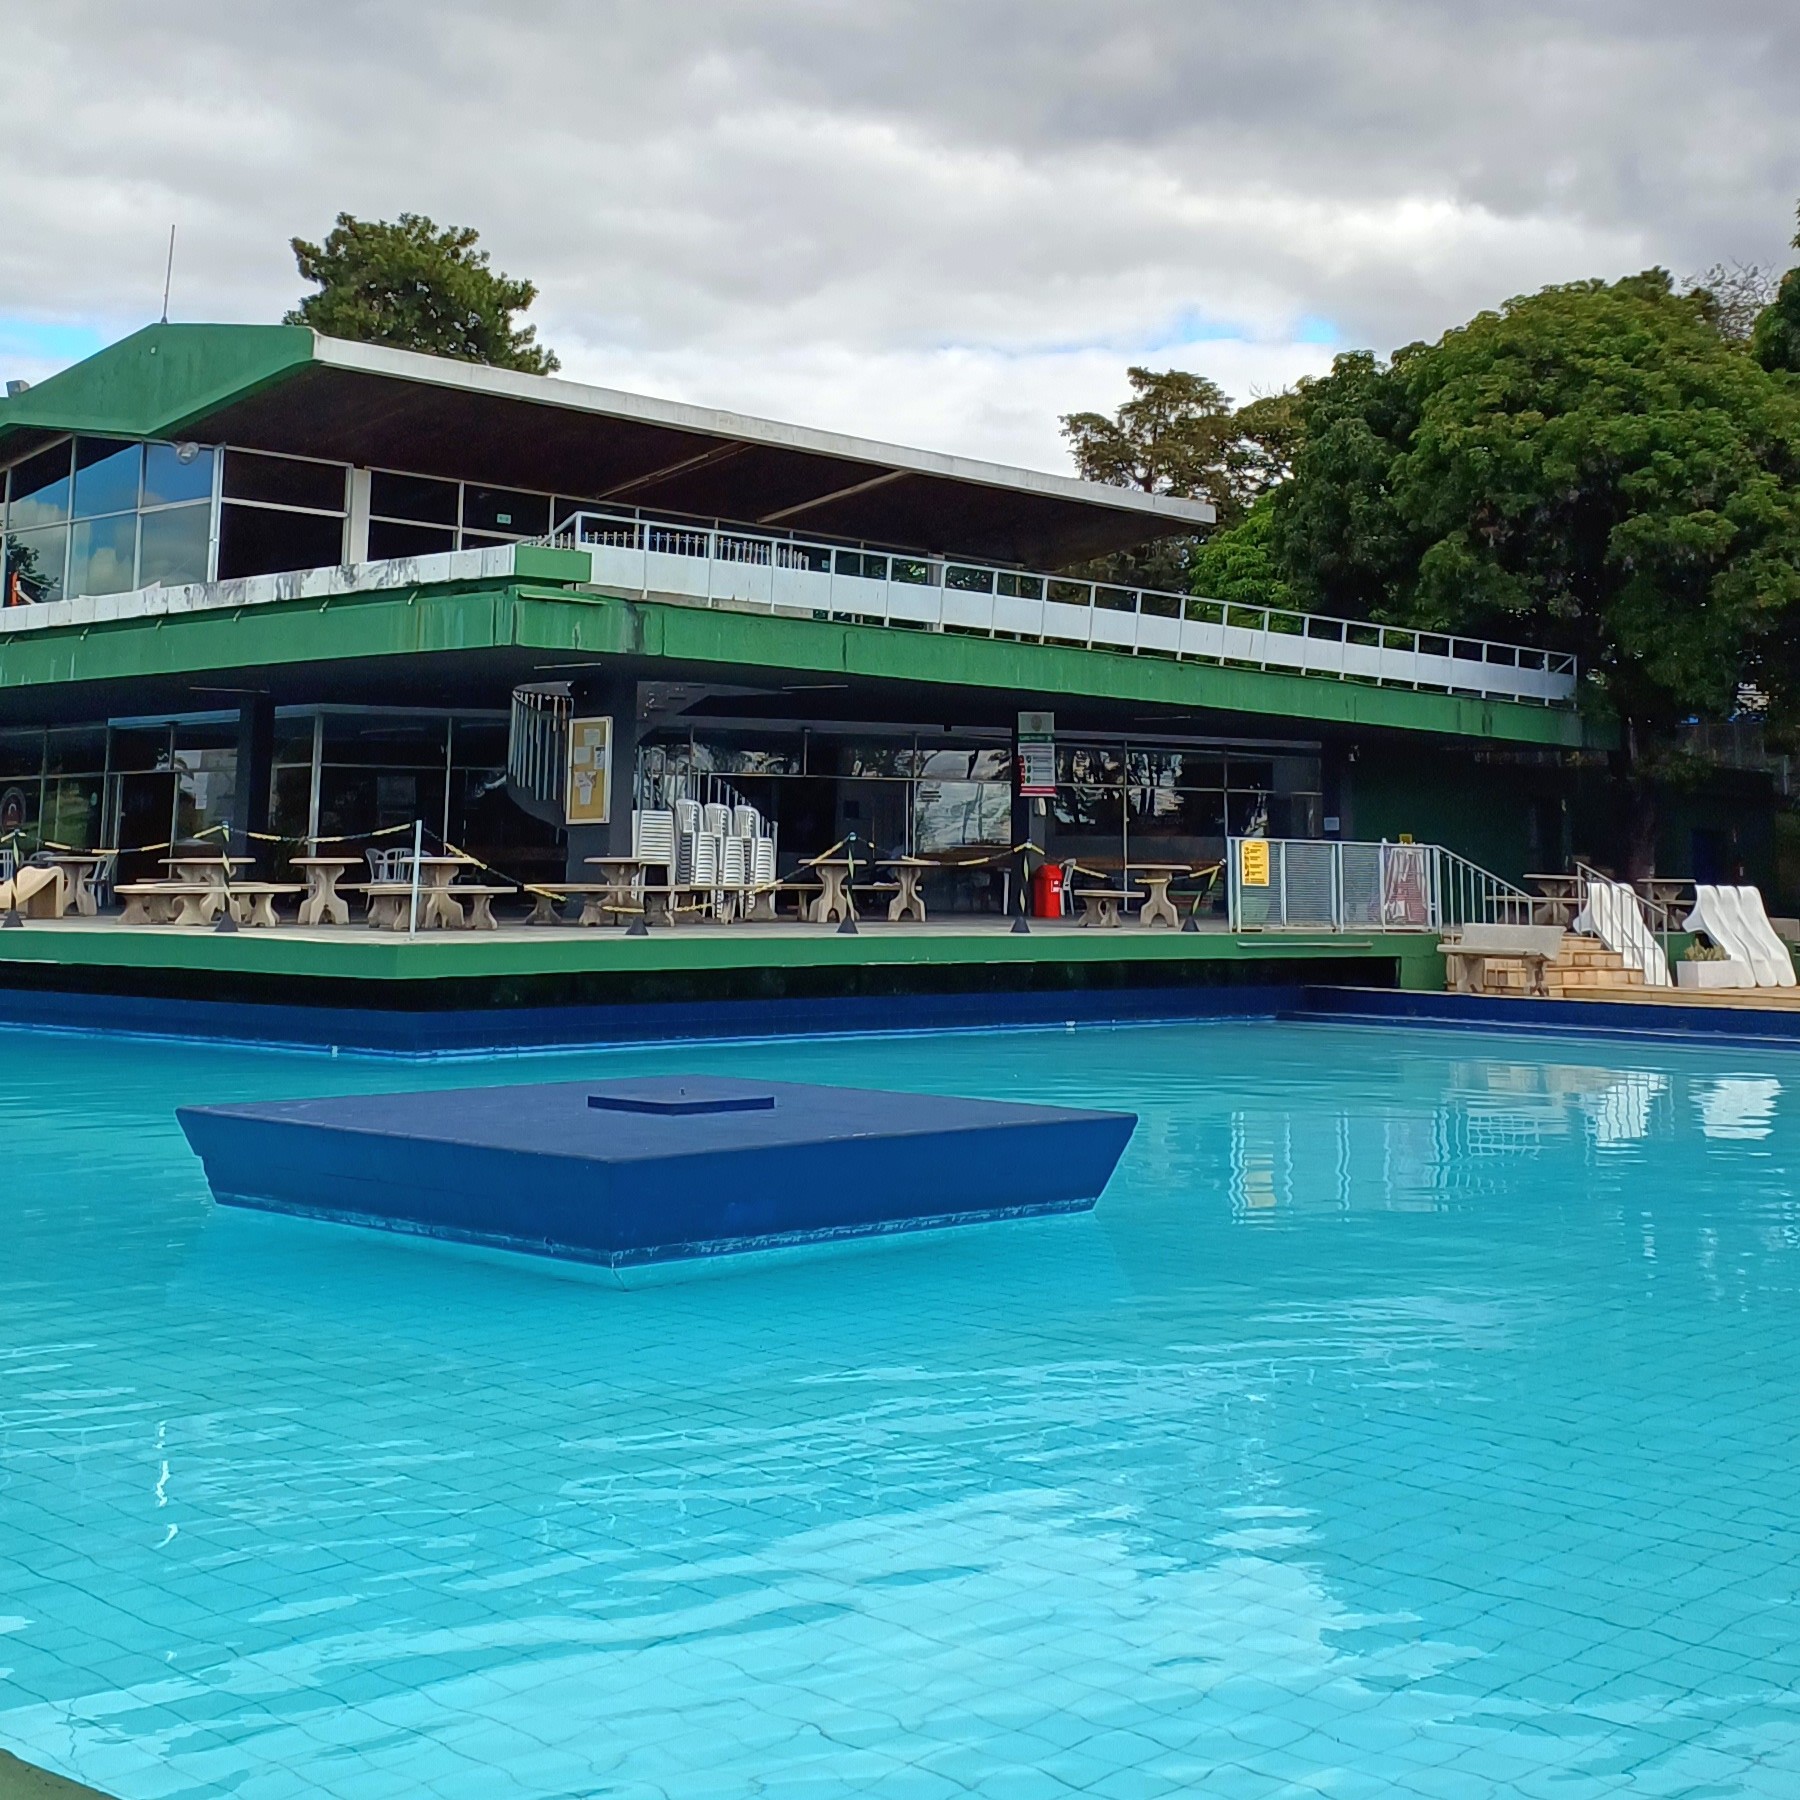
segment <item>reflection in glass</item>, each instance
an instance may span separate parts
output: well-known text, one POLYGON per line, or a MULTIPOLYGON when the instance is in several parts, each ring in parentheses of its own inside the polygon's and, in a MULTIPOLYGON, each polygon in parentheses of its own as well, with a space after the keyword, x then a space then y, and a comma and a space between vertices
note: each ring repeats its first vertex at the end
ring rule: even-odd
POLYGON ((916 852, 922 854, 968 846, 1004 846, 1011 841, 1011 785, 1003 783, 921 781, 915 789, 914 818, 914 843, 916 852))
POLYGON ((223 490, 226 497, 270 504, 337 512, 344 511, 348 470, 344 465, 233 451, 226 455, 223 490))
POLYGON ((237 759, 235 749, 182 750, 176 752, 175 765, 177 773, 175 830, 177 838, 190 838, 230 821, 235 794, 237 759))
POLYGON ((46 784, 42 834, 45 839, 79 850, 93 849, 99 842, 103 775, 94 773, 83 777, 66 777, 46 784))
POLYGON ((376 518, 455 527, 458 522, 459 491, 457 482, 377 471, 371 474, 370 495, 370 513, 376 518))
POLYGON ((14 532, 62 522, 69 516, 71 447, 66 441, 23 462, 12 470, 8 530, 14 532))
POLYGON ((106 729, 102 726, 51 729, 47 734, 45 767, 50 774, 102 772, 106 765, 106 729))
POLYGON ((44 756, 44 733, 39 730, 0 732, 0 782, 26 776, 35 781, 42 771, 44 756))
POLYGON ((76 441, 73 515, 82 518, 133 511, 137 505, 142 450, 137 444, 120 445, 112 440, 85 438, 76 441))
POLYGON ((203 582, 208 578, 210 506, 204 504, 174 508, 142 515, 138 585, 142 587, 182 585, 203 582))
POLYGON ((6 546, 6 601, 45 603, 61 599, 68 542, 68 527, 59 526, 23 533, 15 533, 8 538, 6 546))
POLYGON ((221 508, 218 576, 222 580, 272 573, 330 567, 341 563, 343 551, 343 522, 340 517, 227 504, 221 508))
POLYGON ((143 505, 147 508, 193 501, 210 501, 216 453, 210 448, 193 445, 150 444, 146 447, 143 486, 143 505))
POLYGON ((129 513, 107 518, 80 520, 73 527, 67 592, 71 597, 114 594, 130 591, 134 585, 135 540, 137 520, 135 514, 129 513))

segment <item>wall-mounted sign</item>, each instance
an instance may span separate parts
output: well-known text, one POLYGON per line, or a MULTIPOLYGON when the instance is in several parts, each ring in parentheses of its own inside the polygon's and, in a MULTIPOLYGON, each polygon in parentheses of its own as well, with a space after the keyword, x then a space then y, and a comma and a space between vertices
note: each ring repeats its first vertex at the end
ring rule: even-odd
POLYGON ((1055 765, 1054 714, 1045 712, 1020 712, 1017 717, 1016 743, 1017 747, 1018 791, 1022 797, 1053 796, 1056 788, 1055 765))
POLYGON ((568 760, 565 796, 565 821, 570 825, 601 825, 609 821, 609 806, 612 717, 571 718, 568 729, 568 760))
POLYGON ((1240 886, 1267 888, 1270 884, 1270 848, 1267 839, 1240 839, 1239 849, 1240 871, 1240 886))

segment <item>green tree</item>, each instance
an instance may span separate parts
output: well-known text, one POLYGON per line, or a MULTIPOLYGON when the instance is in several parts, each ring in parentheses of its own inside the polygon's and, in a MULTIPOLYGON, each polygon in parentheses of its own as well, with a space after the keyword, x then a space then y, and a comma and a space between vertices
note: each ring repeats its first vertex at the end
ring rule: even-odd
POLYGON ((1196 595, 1243 606, 1286 608, 1292 601, 1291 589, 1283 577, 1274 552, 1274 496, 1268 493, 1256 501, 1236 526, 1213 534, 1200 545, 1191 561, 1191 591, 1196 595))
MULTIPOLYGON (((1210 378, 1180 370, 1160 371, 1134 366, 1126 372, 1132 396, 1111 416, 1089 411, 1062 416, 1061 426, 1080 474, 1089 480, 1156 493, 1211 501, 1222 530, 1237 524, 1260 493, 1287 475, 1302 426, 1296 394, 1288 392, 1257 399, 1240 408, 1210 378)), ((1179 591, 1188 587, 1200 538, 1172 538, 1087 566, 1091 578, 1179 591)))
MULTIPOLYGON (((1751 334, 1752 351, 1763 367, 1772 371, 1800 373, 1800 266, 1787 271, 1781 281, 1774 300, 1758 318, 1751 334)), ((1796 233, 1793 246, 1800 249, 1800 233, 1796 233)))
POLYGON ((1615 767, 1628 795, 1627 865, 1641 873, 1654 850, 1651 778, 1671 761, 1677 727, 1690 716, 1728 714, 1743 683, 1755 683, 1791 711, 1800 689, 1791 643, 1800 585, 1800 414, 1794 391, 1720 333, 1703 294, 1677 295, 1661 269, 1615 283, 1579 282, 1513 301, 1430 344, 1409 346, 1386 365, 1367 355, 1344 357, 1305 393, 1306 436, 1293 477, 1273 499, 1276 561, 1303 606, 1529 642, 1578 655, 1594 696, 1615 715, 1622 740, 1615 767))
POLYGON ((560 365, 556 355, 536 342, 536 327, 516 325, 514 315, 529 308, 537 296, 535 285, 493 271, 472 227, 440 227, 424 216, 404 212, 396 221, 364 221, 342 212, 322 245, 291 240, 301 277, 319 286, 286 315, 284 322, 309 326, 324 334, 536 374, 553 373, 560 365))

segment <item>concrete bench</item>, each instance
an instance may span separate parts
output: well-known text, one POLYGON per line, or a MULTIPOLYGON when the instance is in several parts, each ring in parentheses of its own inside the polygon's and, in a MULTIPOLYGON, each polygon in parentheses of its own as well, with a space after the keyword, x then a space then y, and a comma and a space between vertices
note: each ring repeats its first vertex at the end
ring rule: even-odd
POLYGON ((1074 897, 1082 902, 1081 925, 1102 928, 1117 928, 1122 922, 1122 909, 1125 905, 1144 899, 1143 893, 1127 888, 1086 888, 1073 891, 1074 897))
POLYGON ((1440 944, 1451 992, 1463 993, 1481 992, 1486 986, 1488 961, 1516 962, 1524 966, 1533 994, 1546 994, 1545 971, 1561 954, 1565 932, 1561 925, 1526 925, 1473 923, 1463 926, 1454 937, 1446 937, 1440 944))
POLYGON ((116 885, 113 892, 127 902, 119 923, 134 926, 157 925, 168 923, 203 926, 212 924, 223 905, 222 890, 211 884, 153 880, 116 885))
POLYGON ((227 892, 233 919, 241 926, 252 928, 274 928, 282 922, 274 909, 274 902, 278 897, 305 893, 307 887, 302 883, 246 882, 233 881, 227 892))

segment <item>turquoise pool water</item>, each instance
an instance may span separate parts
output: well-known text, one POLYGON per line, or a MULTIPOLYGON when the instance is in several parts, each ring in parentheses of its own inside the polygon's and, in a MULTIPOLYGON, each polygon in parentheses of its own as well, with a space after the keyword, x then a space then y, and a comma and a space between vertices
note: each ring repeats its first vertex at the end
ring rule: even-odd
POLYGON ((1800 1062, 1779 1053, 1682 1051, 1353 1027, 1219 1025, 624 1052, 430 1068, 14 1035, 0 1085, 0 1745, 120 1795, 344 1800, 913 1796, 1795 1795, 1800 1787, 1800 1062), (171 1116, 177 1102, 680 1068, 1135 1107, 1143 1124, 1095 1214, 923 1238, 634 1292, 379 1236, 214 1209, 171 1116))

